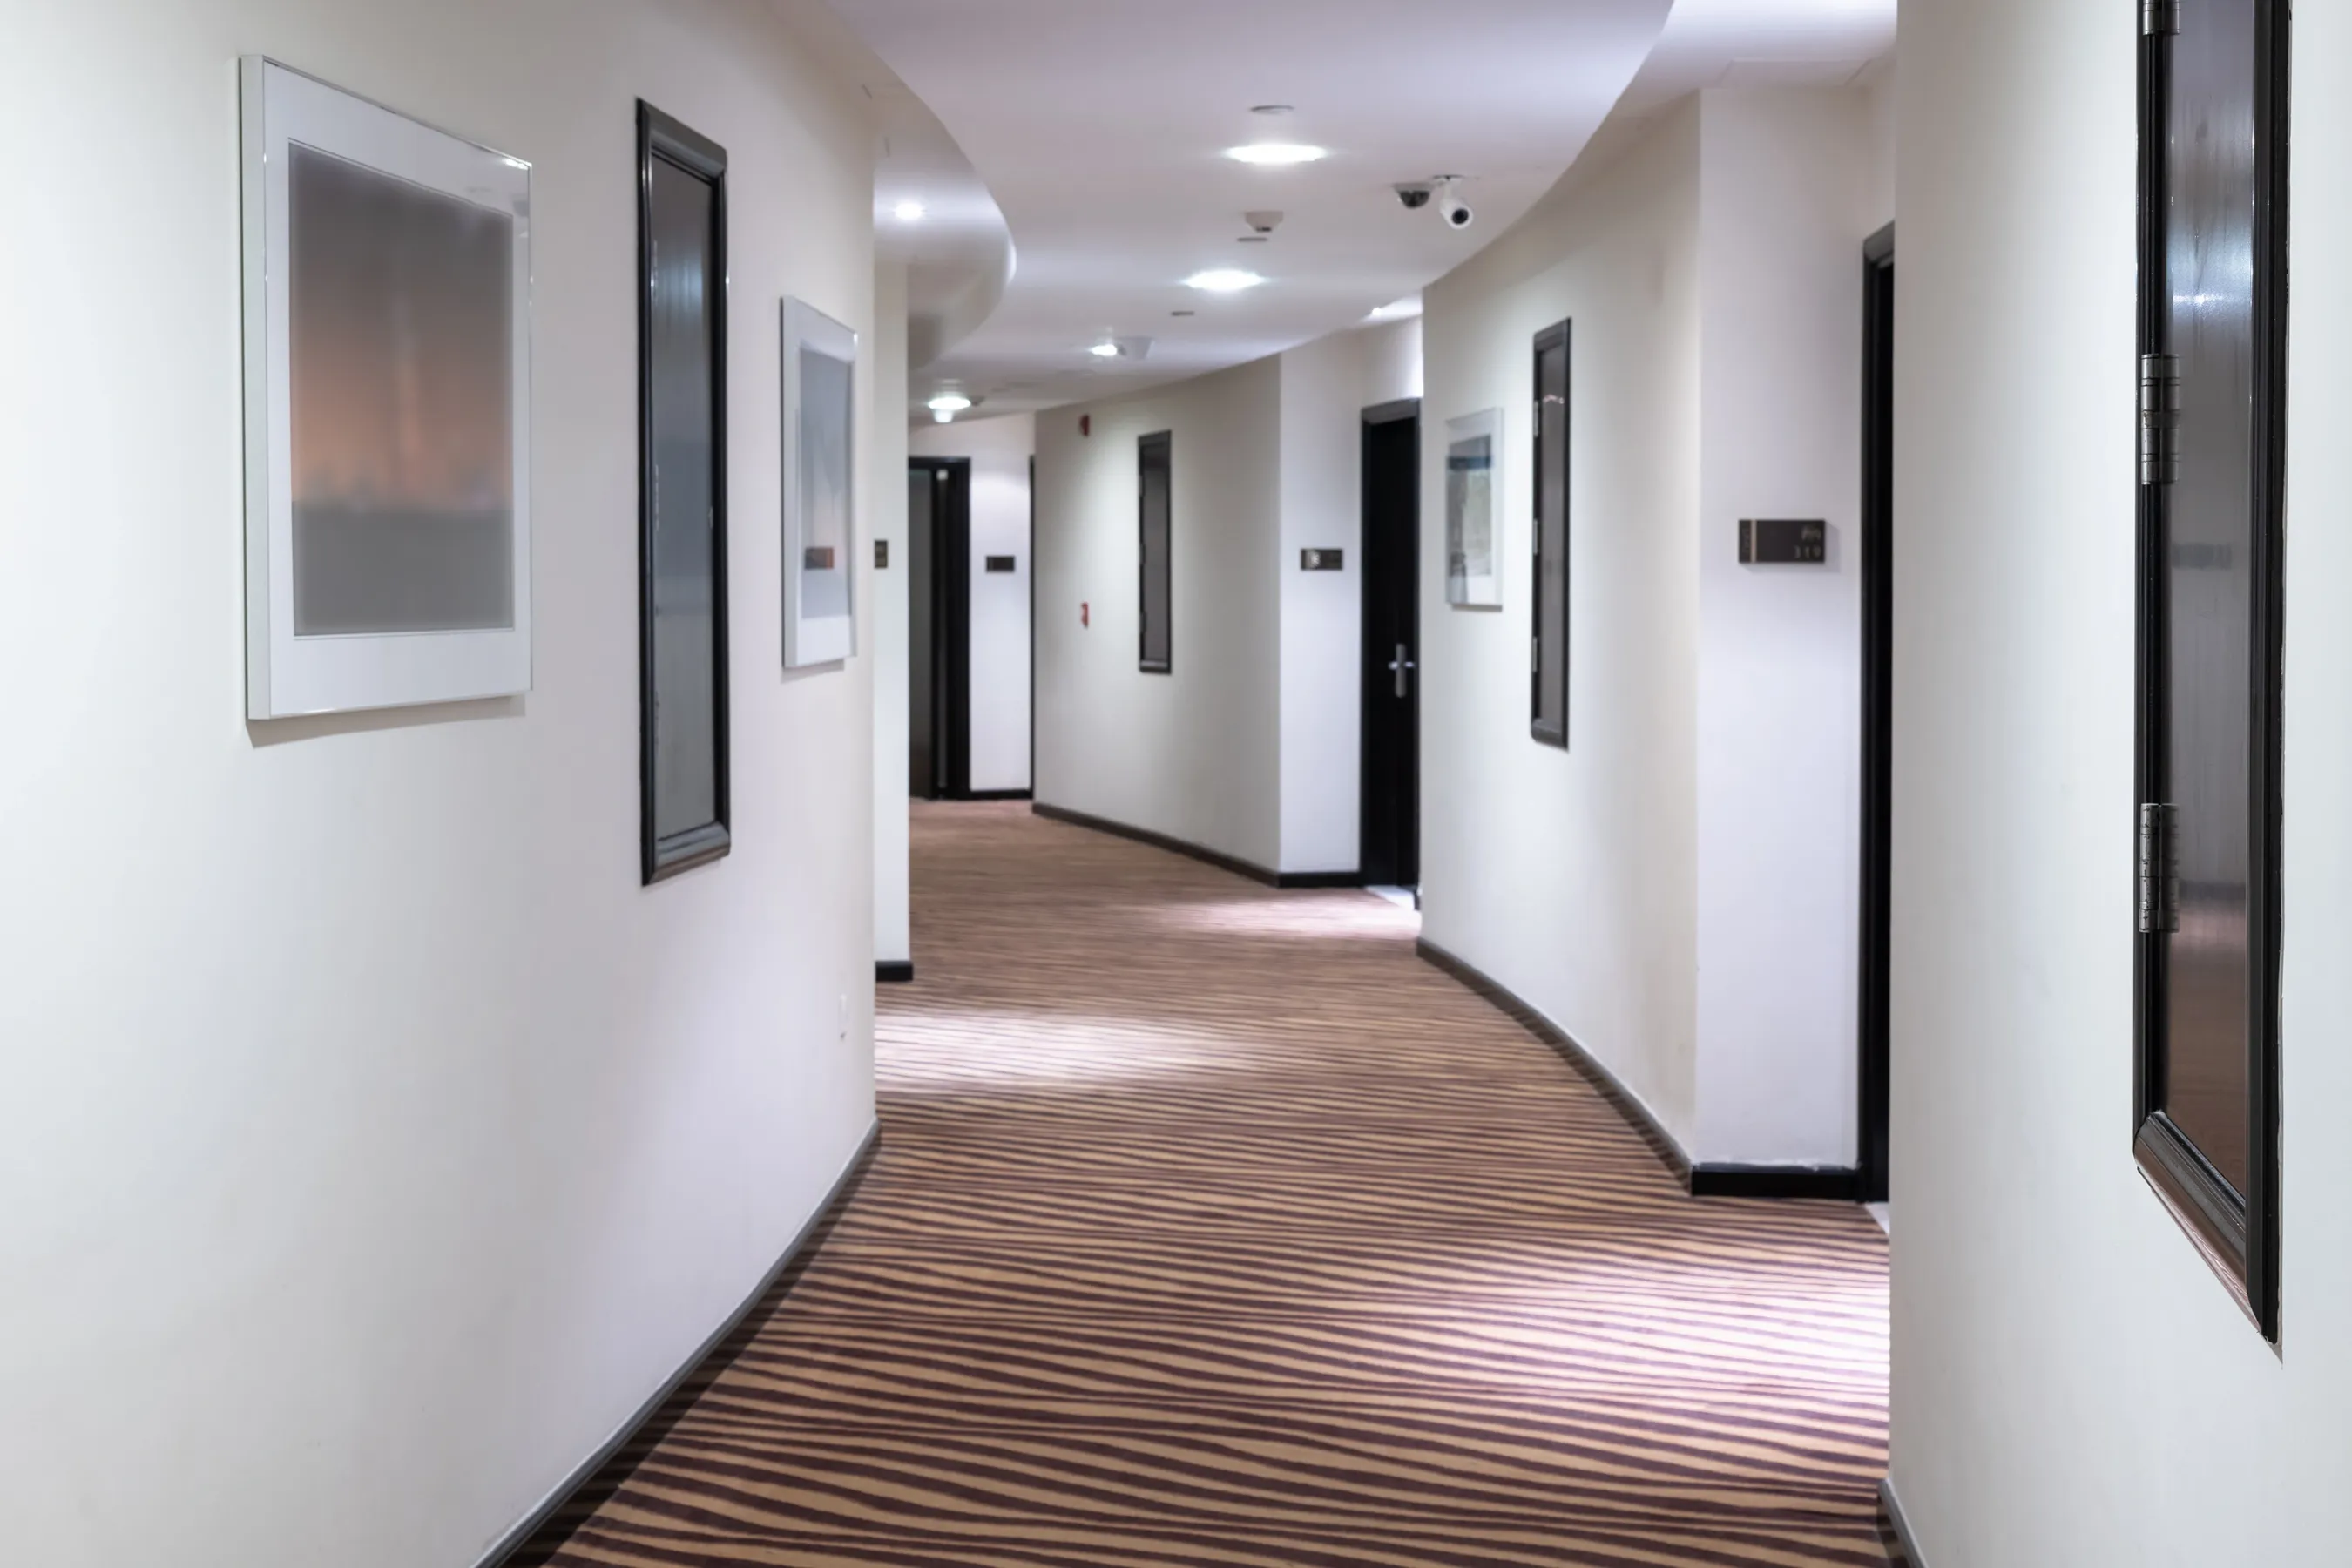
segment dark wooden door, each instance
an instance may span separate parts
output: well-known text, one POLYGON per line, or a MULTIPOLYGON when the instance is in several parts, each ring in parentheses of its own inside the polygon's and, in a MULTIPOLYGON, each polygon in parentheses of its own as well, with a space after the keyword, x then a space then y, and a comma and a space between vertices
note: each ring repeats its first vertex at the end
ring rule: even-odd
POLYGON ((1418 575, 1420 496, 1419 402, 1411 400, 1367 411, 1362 436, 1362 721, 1360 873, 1367 885, 1416 887, 1419 879, 1419 700, 1418 575))

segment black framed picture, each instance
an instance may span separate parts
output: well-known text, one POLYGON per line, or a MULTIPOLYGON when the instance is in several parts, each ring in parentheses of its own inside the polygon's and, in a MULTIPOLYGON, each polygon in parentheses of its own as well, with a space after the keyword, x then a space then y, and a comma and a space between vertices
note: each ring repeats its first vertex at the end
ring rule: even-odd
POLYGON ((638 107, 640 453, 641 848, 643 882, 649 884, 723 858, 730 847, 727 605, 725 151, 642 101, 638 107))
POLYGON ((2186 0, 2145 7, 2140 81, 2139 448, 2137 1064, 2135 1145, 2140 1166, 2268 1337, 2277 1337, 2281 1089, 2278 1068, 2281 608, 2283 598, 2288 9, 2285 0, 2186 0))

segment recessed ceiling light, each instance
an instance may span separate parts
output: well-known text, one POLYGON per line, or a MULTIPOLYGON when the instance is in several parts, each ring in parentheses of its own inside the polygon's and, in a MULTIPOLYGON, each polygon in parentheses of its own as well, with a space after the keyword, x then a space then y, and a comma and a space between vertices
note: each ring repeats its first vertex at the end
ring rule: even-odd
POLYGON ((913 200, 904 200, 896 204, 892 210, 895 216, 902 222, 916 222, 925 216, 927 209, 921 202, 913 200))
POLYGON ((1327 149, 1305 144, 1269 142, 1251 143, 1228 149, 1225 153, 1228 158, 1249 164, 1265 166, 1286 166, 1313 163, 1328 156, 1327 149))
POLYGON ((1087 353, 1096 357, 1107 359, 1119 357, 1121 351, 1116 341, 1107 339, 1091 346, 1087 353))
POLYGON ((943 393, 931 398, 927 405, 935 412, 951 414, 966 410, 972 406, 971 399, 961 393, 943 393))
POLYGON ((1212 293, 1226 293, 1241 291, 1262 284, 1266 279, 1255 272, 1234 268, 1213 268, 1194 274, 1184 281, 1187 287, 1212 293))

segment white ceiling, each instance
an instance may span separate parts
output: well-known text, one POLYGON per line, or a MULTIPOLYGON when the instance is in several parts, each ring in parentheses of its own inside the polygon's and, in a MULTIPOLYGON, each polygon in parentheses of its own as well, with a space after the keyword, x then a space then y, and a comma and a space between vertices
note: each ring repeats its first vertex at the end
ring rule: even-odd
POLYGON ((1504 229, 1559 178, 1640 68, 1665 23, 1669 0, 833 0, 834 9, 951 132, 1007 219, 1019 264, 1000 305, 982 327, 916 377, 916 394, 957 382, 990 413, 1046 406, 1241 363, 1361 321, 1372 308, 1420 289, 1504 229), (1430 208, 1406 213, 1391 186, 1445 173, 1465 174, 1476 225, 1450 232, 1430 208), (1325 162, 1294 169, 1249 168, 1222 157, 1223 149, 1261 138, 1309 142, 1332 151, 1325 162), (1266 275, 1266 285, 1236 296, 1203 296, 1181 283, 1198 269, 1241 265, 1266 275), (1097 361, 1085 351, 1107 334, 1153 340, 1143 360, 1097 361), (1240 244, 1245 209, 1286 213, 1269 244, 1240 244), (1265 102, 1296 106, 1278 120, 1249 112, 1265 102))
POLYGON ((877 172, 879 247, 910 263, 916 405, 943 387, 967 392, 987 415, 1050 406, 1240 363, 1362 321, 1371 308, 1412 295, 1502 234, 1591 145, 1597 158, 1682 93, 1711 86, 1846 82, 1893 47, 1895 0, 830 0, 838 18, 832 53, 874 100, 885 143, 877 172), (1398 204, 1393 184, 1459 173, 1478 222, 1462 233, 1398 204), (1297 168, 1249 168, 1221 156, 1223 149, 1255 140, 1305 141, 1331 150, 1327 161, 1297 168), (1208 296, 1181 286, 1194 270, 1245 266, 1270 280, 1240 295, 1208 296), (1144 359, 1100 360, 1085 352, 1107 335, 1152 340, 1144 359), (1286 214, 1268 244, 1240 244, 1245 209, 1286 214), (902 198, 926 204, 921 223, 901 224, 889 210, 902 198), (1265 102, 1295 106, 1286 117, 1252 115, 1265 102))

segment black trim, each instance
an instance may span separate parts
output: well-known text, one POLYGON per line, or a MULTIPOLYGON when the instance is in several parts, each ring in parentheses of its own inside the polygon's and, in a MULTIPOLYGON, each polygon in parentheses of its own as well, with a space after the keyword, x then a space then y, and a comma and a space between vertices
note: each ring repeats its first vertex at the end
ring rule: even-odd
POLYGON ((1543 593, 1542 504, 1544 467, 1547 456, 1542 429, 1542 363, 1544 353, 1558 347, 1563 353, 1564 409, 1562 451, 1559 454, 1562 509, 1560 645, 1557 651, 1562 666, 1562 703, 1558 723, 1547 723, 1542 717, 1542 668, 1538 666, 1530 671, 1530 735, 1540 743, 1566 749, 1570 746, 1570 718, 1572 706, 1572 515, 1569 489, 1571 479, 1573 384, 1572 321, 1563 321, 1537 333, 1532 342, 1532 444, 1534 458, 1530 523, 1533 538, 1530 602, 1533 640, 1541 658, 1546 608, 1543 593))
POLYGON ((1849 1167, 1811 1167, 1707 1163, 1692 1166, 1687 1185, 1692 1196, 1796 1200, 1811 1199, 1857 1203, 1863 1201, 1860 1173, 1849 1167))
POLYGON ((1891 223, 1866 240, 1864 248, 1864 348, 1863 375, 1861 579, 1861 823, 1857 998, 1859 1196, 1865 1201, 1885 1201, 1889 1193, 1891 1043, 1890 1022, 1891 927, 1893 512, 1892 438, 1895 228, 1891 223))
POLYGON ((1145 674, 1172 673, 1173 548, 1176 532, 1173 497, 1171 433, 1162 431, 1138 437, 1139 484, 1139 668, 1145 674), (1150 620, 1151 609, 1149 584, 1146 523, 1146 492, 1156 457, 1167 490, 1167 510, 1165 577, 1168 603, 1160 608, 1165 642, 1165 657, 1156 661, 1150 657, 1150 620))
POLYGON ((1025 788, 1020 789, 969 790, 950 797, 956 800, 973 802, 1009 801, 1027 801, 1033 799, 1033 792, 1025 788))
MULTIPOLYGON (((2269 1340, 2280 1337, 2280 1191, 2279 990, 2284 539, 2283 507, 2286 451, 2290 26, 2286 0, 2255 0, 2255 34, 2252 422, 2256 444, 2251 510, 2253 595, 2249 668, 2248 795, 2252 827, 2248 860, 2248 1191, 2239 1194, 2165 1112, 2168 942, 2161 933, 2135 939, 2134 1152, 2139 1167, 2269 1340)), ((2169 487, 2142 483, 2138 489, 2136 801, 2168 801, 2170 709, 2168 647, 2169 487)), ((2168 164, 2173 38, 2161 33, 2142 37, 2139 63, 2139 190, 2138 348, 2143 354, 2168 352, 2169 229, 2168 164)))
POLYGON ((727 212, 725 149, 639 100, 637 151, 638 215, 639 593, 641 880, 648 886, 718 860, 731 851, 731 784, 727 548, 727 212), (717 284, 707 296, 710 321, 713 690, 714 820, 665 838, 657 836, 655 635, 655 545, 653 419, 653 173, 656 158, 711 185, 710 275, 717 284))
POLYGON ((562 1552, 572 1534, 624 1485, 702 1395, 735 1363, 787 1300, 841 1220, 870 1167, 879 1142, 879 1123, 868 1127, 857 1151, 818 1208, 751 1293, 638 1411, 543 1501, 514 1527, 478 1562, 478 1568, 540 1568, 562 1552))
POLYGON ((1860 1184, 1857 1173, 1850 1168, 1745 1165, 1717 1163, 1694 1164, 1674 1137, 1596 1057, 1542 1013, 1487 974, 1423 937, 1415 942, 1418 956, 1461 982, 1554 1050, 1616 1110, 1681 1186, 1694 1197, 1859 1200, 1860 1184))
POLYGON ((1030 561, 1028 620, 1029 658, 1028 749, 1032 793, 1036 785, 1037 685, 1037 628, 1036 602, 1039 564, 1036 552, 1036 458, 1034 453, 1027 459, 1028 495, 1026 546, 1030 561))
POLYGON ((876 961, 876 978, 877 984, 909 984, 915 980, 915 968, 912 961, 876 961))
POLYGON ((1895 1549, 1889 1554, 1895 1562, 1907 1564, 1907 1568, 1927 1568, 1926 1559, 1921 1554, 1889 1475, 1881 1478, 1878 1488, 1883 1543, 1895 1549))
POLYGON ((1656 1156, 1678 1185, 1688 1187, 1693 1166, 1679 1144, 1637 1098, 1622 1087, 1612 1072, 1570 1035, 1530 1005, 1487 974, 1423 937, 1416 940, 1416 952, 1422 959, 1455 978, 1557 1052, 1617 1110, 1656 1156))
POLYGON ((1045 803, 1033 803, 1032 812, 1038 816, 1127 839, 1193 859, 1265 886, 1284 889, 1355 888, 1361 885, 1359 876, 1352 872, 1280 873, 1205 847, 1146 829, 1045 803))

